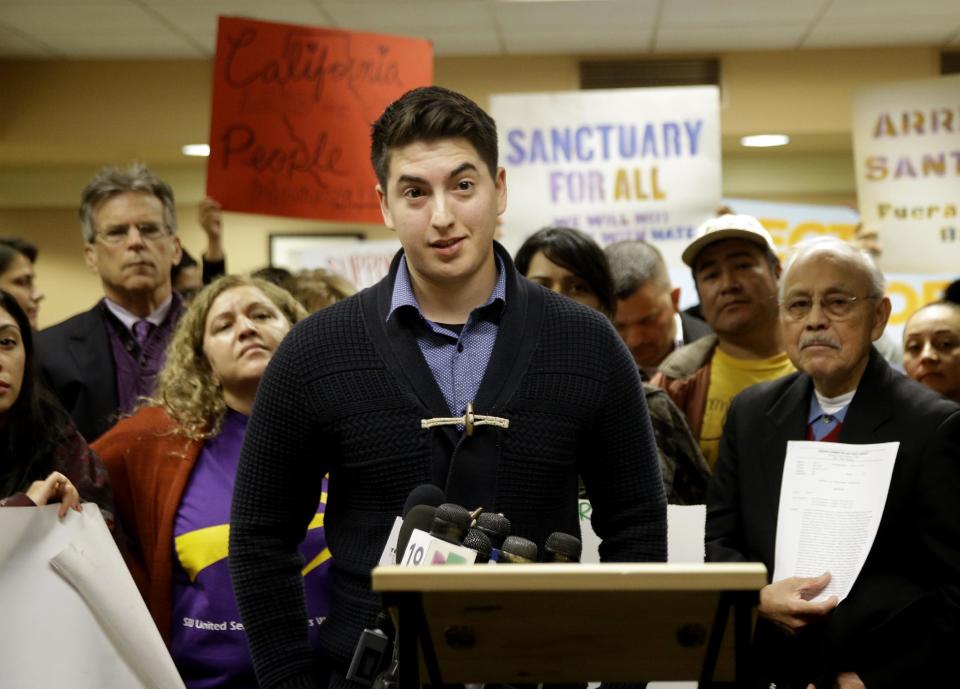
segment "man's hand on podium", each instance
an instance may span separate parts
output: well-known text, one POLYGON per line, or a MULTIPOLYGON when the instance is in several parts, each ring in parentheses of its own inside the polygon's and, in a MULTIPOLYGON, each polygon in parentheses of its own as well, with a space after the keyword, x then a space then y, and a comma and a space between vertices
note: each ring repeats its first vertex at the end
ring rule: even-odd
POLYGON ((823 601, 816 602, 812 601, 829 583, 831 576, 828 571, 818 577, 792 577, 767 585, 760 590, 759 613, 792 634, 804 626, 822 618, 835 608, 839 602, 837 596, 831 596, 823 601))

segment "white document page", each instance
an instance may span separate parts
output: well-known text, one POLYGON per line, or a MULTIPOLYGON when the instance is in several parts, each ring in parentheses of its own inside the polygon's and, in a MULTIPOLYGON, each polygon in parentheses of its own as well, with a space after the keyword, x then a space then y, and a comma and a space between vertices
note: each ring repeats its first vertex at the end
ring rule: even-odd
POLYGON ((870 551, 882 517, 899 443, 863 444, 805 441, 789 441, 787 448, 780 493, 773 582, 793 576, 814 577, 829 571, 832 576, 828 586, 813 600, 822 600, 834 594, 841 600, 848 595, 870 551))

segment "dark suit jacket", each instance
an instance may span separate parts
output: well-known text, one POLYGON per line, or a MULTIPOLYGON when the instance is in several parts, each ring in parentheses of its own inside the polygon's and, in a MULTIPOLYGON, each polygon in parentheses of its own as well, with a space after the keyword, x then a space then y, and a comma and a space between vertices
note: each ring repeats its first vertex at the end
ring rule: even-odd
MULTIPOLYGON (((869 689, 917 686, 944 677, 960 645, 960 407, 891 369, 873 349, 868 364, 841 428, 838 442, 865 443, 900 442, 884 512, 874 544, 850 595, 820 624, 808 626, 793 640, 769 624, 758 624, 756 641, 759 657, 778 671, 792 667, 792 684, 781 676, 761 678, 784 687, 819 680, 816 686, 831 686, 833 673, 856 671, 869 689)), ((806 374, 799 373, 749 388, 734 399, 727 416, 718 461, 708 493, 707 556, 712 561, 761 561, 773 572, 779 495, 787 440, 804 440, 813 382, 806 374)))
POLYGON ((685 345, 690 343, 702 337, 713 333, 712 328, 704 321, 696 317, 685 312, 681 311, 680 316, 683 329, 683 341, 685 345))
POLYGON ((96 305, 91 309, 41 331, 36 336, 37 359, 42 375, 73 419, 79 431, 91 443, 113 425, 119 404, 117 395, 115 366, 105 320, 100 306, 96 305))

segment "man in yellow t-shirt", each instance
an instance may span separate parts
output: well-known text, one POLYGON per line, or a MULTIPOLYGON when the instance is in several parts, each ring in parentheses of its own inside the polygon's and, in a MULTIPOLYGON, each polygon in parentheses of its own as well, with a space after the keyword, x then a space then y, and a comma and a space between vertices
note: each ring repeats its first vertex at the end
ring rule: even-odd
POLYGON ((747 387, 759 382, 776 379, 795 370, 783 350, 778 317, 778 281, 781 270, 771 236, 753 216, 727 214, 709 220, 700 227, 694 240, 683 252, 682 259, 691 268, 706 320, 715 332, 675 351, 664 360, 652 382, 665 389, 687 418, 705 456, 712 467, 716 460, 726 411, 733 397, 747 387))
POLYGON ((710 376, 704 417, 699 439, 700 448, 712 469, 719 454, 719 444, 728 407, 734 396, 746 388, 757 383, 775 379, 793 372, 795 368, 785 352, 764 359, 742 359, 733 357, 725 353, 719 346, 714 352, 712 360, 712 371, 710 376))

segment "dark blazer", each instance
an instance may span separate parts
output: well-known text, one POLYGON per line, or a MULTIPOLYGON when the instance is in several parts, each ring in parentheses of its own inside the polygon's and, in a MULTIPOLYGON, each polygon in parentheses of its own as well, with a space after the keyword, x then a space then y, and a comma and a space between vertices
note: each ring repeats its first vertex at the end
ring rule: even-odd
POLYGON ((683 329, 683 341, 685 345, 690 343, 702 337, 713 333, 712 328, 703 320, 681 310, 680 317, 683 329))
MULTIPOLYGON (((775 679, 778 687, 805 686, 807 681, 817 681, 817 686, 832 686, 833 673, 855 671, 869 688, 920 686, 947 675, 960 643, 960 407, 895 371, 872 348, 868 365, 840 430, 839 443, 900 443, 884 512, 874 544, 850 595, 820 624, 806 626, 794 640, 762 620, 756 634, 757 658, 779 671, 791 670, 792 678, 767 674, 761 686, 775 679)), ((707 558, 714 561, 761 561, 773 572, 779 496, 787 440, 805 440, 812 382, 806 374, 798 373, 752 387, 735 397, 728 413, 716 468, 707 495, 707 558)))
POLYGON ((119 404, 117 395, 115 365, 102 308, 99 304, 89 310, 39 332, 36 337, 37 360, 43 377, 72 417, 79 431, 91 443, 113 425, 119 404))

